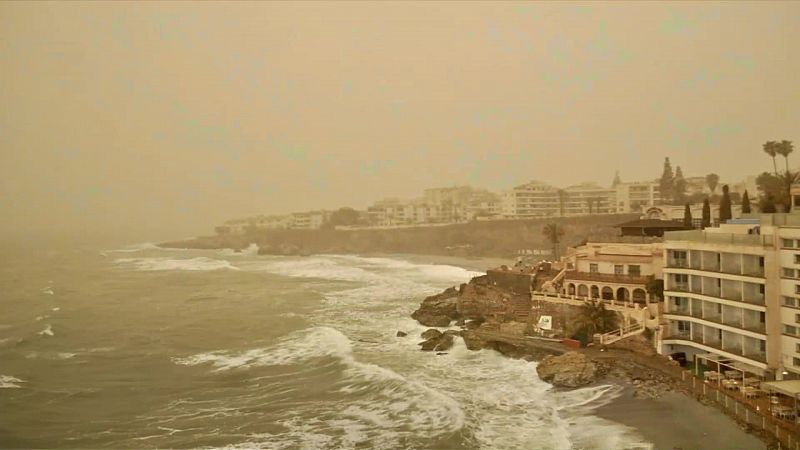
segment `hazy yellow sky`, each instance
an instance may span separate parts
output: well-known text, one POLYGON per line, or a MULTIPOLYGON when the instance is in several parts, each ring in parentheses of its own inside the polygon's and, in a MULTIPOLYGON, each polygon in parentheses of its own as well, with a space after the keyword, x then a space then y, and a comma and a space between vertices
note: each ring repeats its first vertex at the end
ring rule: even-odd
POLYGON ((728 182, 772 167, 760 147, 765 140, 790 139, 800 144, 800 2, 652 3, 334 3, 319 3, 106 2, 0 3, 0 204, 3 229, 163 229, 199 233, 232 216, 350 205, 358 208, 385 196, 414 197, 426 187, 466 184, 502 190, 535 178, 561 186, 583 181, 610 183, 616 169, 624 180, 658 177, 666 155, 688 175, 718 174, 728 182))

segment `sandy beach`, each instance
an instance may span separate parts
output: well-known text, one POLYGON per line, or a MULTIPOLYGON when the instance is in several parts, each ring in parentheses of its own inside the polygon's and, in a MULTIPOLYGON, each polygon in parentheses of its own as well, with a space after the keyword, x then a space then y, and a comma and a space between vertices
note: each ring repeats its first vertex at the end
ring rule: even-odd
POLYGON ((703 405, 695 400, 679 393, 670 392, 658 399, 638 399, 633 397, 633 389, 628 387, 618 399, 599 408, 596 412, 598 416, 636 428, 646 439, 654 444, 656 449, 709 450, 732 449, 766 450, 766 444, 758 438, 740 429, 734 420, 715 408, 703 405))

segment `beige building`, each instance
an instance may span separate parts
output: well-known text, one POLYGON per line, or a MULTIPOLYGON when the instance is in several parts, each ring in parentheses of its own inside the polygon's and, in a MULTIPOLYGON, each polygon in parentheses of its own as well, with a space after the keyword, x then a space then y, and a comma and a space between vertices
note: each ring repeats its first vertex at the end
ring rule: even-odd
POLYGON ((647 285, 652 279, 661 279, 663 267, 663 250, 661 242, 643 243, 620 243, 588 243, 581 246, 569 249, 565 258, 567 269, 562 282, 562 294, 587 298, 630 303, 648 303, 651 299, 647 291, 647 285))
MULTIPOLYGON (((718 228, 667 233, 665 237, 665 324, 661 341, 663 353, 682 351, 690 355, 711 354, 749 372, 779 379, 800 377, 800 212, 784 214, 748 215, 741 219, 732 220, 718 228)), ((794 199, 800 211, 800 197, 794 199)))
POLYGON ((615 199, 616 203, 615 207, 617 213, 628 213, 643 212, 650 208, 661 204, 660 187, 659 183, 654 181, 646 181, 644 182, 638 182, 618 183, 615 188, 615 199))
POLYGON ((611 188, 604 188, 594 183, 584 183, 560 189, 539 181, 532 181, 529 183, 517 186, 503 194, 502 207, 502 217, 510 219, 520 219, 567 216, 577 216, 593 214, 607 214, 616 212, 615 189, 611 188))

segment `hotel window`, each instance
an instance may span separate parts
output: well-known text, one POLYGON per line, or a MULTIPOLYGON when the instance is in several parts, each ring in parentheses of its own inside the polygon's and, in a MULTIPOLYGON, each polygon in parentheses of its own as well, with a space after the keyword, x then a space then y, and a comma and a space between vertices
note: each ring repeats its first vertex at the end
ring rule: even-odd
POLYGON ((623 275, 624 273, 624 266, 622 265, 614 265, 614 271, 615 275, 623 275))
POLYGON ((760 312, 759 315, 759 320, 761 324, 765 323, 765 312, 760 312))
POLYGON ((686 321, 678 321, 677 324, 677 328, 679 332, 686 332, 686 333, 690 332, 690 323, 686 321))
POLYGON ((793 361, 794 366, 800 366, 800 358, 795 357, 794 356, 793 361))
POLYGON ((599 272, 598 268, 598 264, 592 263, 591 263, 589 267, 590 274, 591 273, 597 273, 599 272))
POLYGON ((794 246, 794 240, 792 239, 783 239, 782 242, 784 243, 781 245, 785 248, 793 248, 794 246))
POLYGON ((784 333, 786 334, 793 335, 797 335, 797 327, 789 325, 785 325, 784 323, 784 333))
POLYGON ((760 352, 766 352, 766 341, 762 340, 759 340, 759 348, 760 352))
POLYGON ((789 268, 783 268, 783 276, 785 277, 794 278, 795 276, 795 269, 789 268))
POLYGON ((784 296, 783 299, 783 305, 785 306, 796 307, 797 303, 796 299, 792 297, 784 296))
POLYGON ((800 294, 800 285, 795 285, 795 292, 796 294, 800 294))
POLYGON ((631 276, 637 276, 637 277, 641 275, 641 269, 639 265, 629 265, 628 268, 628 274, 631 276))
POLYGON ((796 323, 800 323, 800 314, 795 314, 795 321, 796 323))
POLYGON ((800 254, 795 254, 794 257, 794 263, 796 264, 800 264, 800 254))

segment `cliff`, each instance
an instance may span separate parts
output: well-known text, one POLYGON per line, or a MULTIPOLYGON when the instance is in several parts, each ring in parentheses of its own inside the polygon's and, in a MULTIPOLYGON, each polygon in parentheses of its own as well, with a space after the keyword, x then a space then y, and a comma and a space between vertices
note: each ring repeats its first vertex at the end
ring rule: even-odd
POLYGON ((517 254, 519 249, 542 250, 551 250, 553 245, 545 239, 542 230, 546 224, 555 222, 563 226, 565 233, 558 252, 563 255, 565 246, 577 245, 586 238, 599 239, 617 236, 618 232, 612 226, 639 216, 626 214, 528 220, 490 221, 478 221, 447 226, 394 229, 330 230, 258 230, 245 235, 221 235, 202 237, 184 241, 161 243, 162 247, 207 249, 212 248, 225 248, 242 249, 253 243, 258 245, 262 254, 295 255, 322 253, 401 253, 507 257, 517 254))

